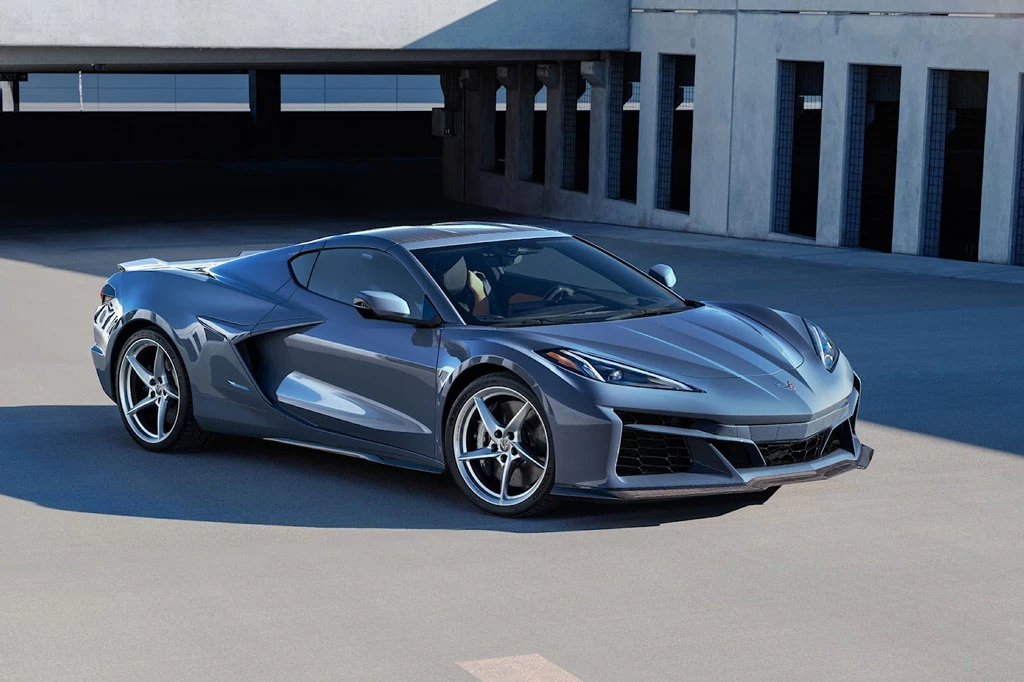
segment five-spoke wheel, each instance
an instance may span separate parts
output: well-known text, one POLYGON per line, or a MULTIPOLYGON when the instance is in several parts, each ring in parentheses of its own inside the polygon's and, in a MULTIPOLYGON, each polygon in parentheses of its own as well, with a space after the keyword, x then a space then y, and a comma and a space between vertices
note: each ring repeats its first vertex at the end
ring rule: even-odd
POLYGON ((131 336, 122 347, 117 370, 117 400, 123 421, 131 436, 142 446, 155 451, 187 449, 201 445, 209 440, 210 434, 199 428, 191 414, 190 393, 184 367, 176 350, 168 339, 156 330, 146 329, 131 336))
POLYGON ((489 375, 470 384, 459 396, 451 411, 446 432, 446 458, 457 484, 479 506, 490 512, 503 515, 519 515, 531 512, 545 499, 553 484, 554 462, 547 422, 533 393, 518 380, 506 375, 489 375))

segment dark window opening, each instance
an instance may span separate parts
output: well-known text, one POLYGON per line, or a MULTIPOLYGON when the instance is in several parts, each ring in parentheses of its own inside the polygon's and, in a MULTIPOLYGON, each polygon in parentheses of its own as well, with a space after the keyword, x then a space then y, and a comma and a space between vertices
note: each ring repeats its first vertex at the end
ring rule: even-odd
POLYGON ((693 130, 695 57, 662 55, 661 62, 659 102, 657 208, 686 212, 690 212, 690 191, 693 130))
POLYGON ((563 82, 563 153, 562 188, 585 193, 589 191, 589 180, 591 89, 590 83, 580 76, 580 66, 578 62, 571 62, 565 66, 563 82))
POLYGON ((495 85, 496 89, 494 127, 494 173, 505 174, 506 150, 507 95, 506 87, 496 80, 495 85))
POLYGON ((844 246, 856 246, 891 253, 893 232, 901 73, 899 67, 884 67, 855 65, 851 67, 847 196, 847 209, 844 246))
POLYGON ((779 61, 776 144, 775 197, 773 221, 773 231, 815 238, 816 234, 822 111, 823 63, 779 61))
POLYGON ((547 103, 548 89, 537 78, 535 85, 533 135, 533 159, 531 181, 543 184, 545 180, 547 122, 547 103))
POLYGON ((634 52, 613 57, 610 61, 609 93, 610 97, 608 188, 609 198, 635 202, 637 197, 637 185, 641 74, 641 56, 634 52))
POLYGON ((974 261, 978 260, 978 243, 980 230, 982 179, 988 86, 988 73, 978 72, 935 70, 931 76, 931 103, 925 224, 923 233, 922 254, 960 260, 974 261))

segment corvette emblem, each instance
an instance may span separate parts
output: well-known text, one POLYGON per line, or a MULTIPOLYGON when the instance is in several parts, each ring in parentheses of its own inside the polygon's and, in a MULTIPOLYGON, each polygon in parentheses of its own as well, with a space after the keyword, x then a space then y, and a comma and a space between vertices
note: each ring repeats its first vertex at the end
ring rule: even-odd
POLYGON ((795 384, 789 380, 784 382, 775 378, 775 382, 780 388, 784 388, 791 391, 795 391, 795 384))

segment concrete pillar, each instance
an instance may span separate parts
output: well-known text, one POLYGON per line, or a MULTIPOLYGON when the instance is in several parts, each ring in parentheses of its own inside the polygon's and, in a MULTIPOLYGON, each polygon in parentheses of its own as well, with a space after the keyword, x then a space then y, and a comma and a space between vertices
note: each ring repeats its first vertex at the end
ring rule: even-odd
POLYGON ((4 81, 0 82, 0 99, 2 99, 2 112, 16 112, 20 111, 20 83, 16 80, 12 81, 4 81))
POLYGON ((527 180, 532 176, 533 156, 534 101, 535 97, 536 67, 533 63, 505 67, 499 70, 499 78, 505 84, 507 91, 506 160, 506 176, 521 180, 527 180))
POLYGON ((584 63, 584 75, 591 83, 591 126, 589 164, 589 192, 592 208, 596 211, 600 210, 600 206, 607 195, 610 97, 610 91, 608 86, 609 60, 584 63))
POLYGON ((538 65, 537 75, 547 88, 546 134, 545 145, 545 186, 550 189, 557 189, 561 187, 562 173, 562 153, 564 132, 563 127, 563 113, 564 109, 563 94, 563 65, 559 63, 538 65))
POLYGON ((1016 200, 1018 192, 1019 112, 1022 82, 1019 70, 1009 66, 989 72, 982 195, 978 260, 997 263, 1012 263, 1012 250, 1016 219, 1016 200))
POLYGON ((279 134, 278 121, 281 108, 281 75, 279 71, 261 70, 250 70, 249 75, 249 92, 250 112, 253 122, 253 151, 257 156, 270 155, 276 153, 279 134))
POLYGON ((471 98, 476 97, 476 102, 469 111, 472 117, 477 123, 477 133, 474 139, 478 149, 477 166, 474 172, 481 170, 492 171, 495 167, 495 124, 496 94, 497 80, 495 67, 480 67, 479 72, 479 90, 475 93, 466 93, 471 98))
POLYGON ((641 224, 647 221, 655 206, 657 185, 658 131, 660 56, 656 50, 642 53, 641 64, 640 93, 640 125, 637 156, 637 194, 636 205, 641 224))
POLYGON ((460 77, 461 73, 459 69, 448 69, 441 73, 441 83, 445 101, 444 111, 446 122, 451 134, 442 138, 442 193, 445 199, 456 201, 465 201, 465 180, 466 164, 465 141, 465 115, 463 81, 460 77))
POLYGON ((819 160, 819 176, 816 244, 828 246, 840 246, 845 199, 846 151, 849 82, 848 77, 849 67, 845 61, 830 60, 825 62, 822 98, 822 130, 819 160))
POLYGON ((922 65, 903 66, 901 78, 899 125, 897 151, 895 198, 892 249, 893 253, 915 254, 919 252, 923 217, 925 177, 926 145, 928 129, 927 123, 929 114, 929 69, 922 65))

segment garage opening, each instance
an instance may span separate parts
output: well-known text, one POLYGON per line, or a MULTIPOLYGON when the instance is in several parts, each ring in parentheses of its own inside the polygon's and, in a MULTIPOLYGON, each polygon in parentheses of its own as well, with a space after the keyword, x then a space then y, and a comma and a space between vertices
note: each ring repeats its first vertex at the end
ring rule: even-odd
POLYGON ((692 153, 693 131, 695 56, 661 55, 660 71, 659 110, 658 134, 657 208, 685 212, 690 212, 691 157, 692 153))
POLYGON ((820 62, 780 61, 778 70, 774 209, 773 214, 773 231, 815 238, 816 232, 821 132, 823 79, 824 65, 820 62))
POLYGON ((587 193, 589 189, 591 86, 581 75, 581 67, 579 62, 568 62, 563 67, 563 118, 562 181, 561 185, 563 189, 587 193))
POLYGON ((614 55, 609 62, 609 124, 607 197, 635 203, 637 196, 637 184, 641 74, 641 55, 634 53, 614 55))
POLYGON ((546 152, 547 118, 547 106, 548 88, 537 78, 534 85, 534 110, 532 172, 530 180, 537 183, 544 184, 545 180, 546 152))
POLYGON ((843 245, 891 252, 894 214, 901 72, 899 67, 852 65, 850 69, 847 168, 847 193, 843 245))
POLYGON ((970 261, 977 261, 980 229, 982 182, 988 87, 988 72, 933 70, 931 74, 928 162, 925 219, 921 250, 923 255, 970 261))
POLYGON ((379 210, 383 204, 399 216, 408 206, 418 216, 450 220, 452 205, 441 200, 441 138, 431 136, 431 109, 444 105, 439 75, 433 73, 305 74, 259 71, 256 79, 248 72, 117 73, 76 71, 61 73, 30 73, 21 86, 21 112, 0 114, 5 141, 0 146, 0 181, 6 189, 2 225, 58 226, 131 223, 275 220, 391 220, 379 210))

